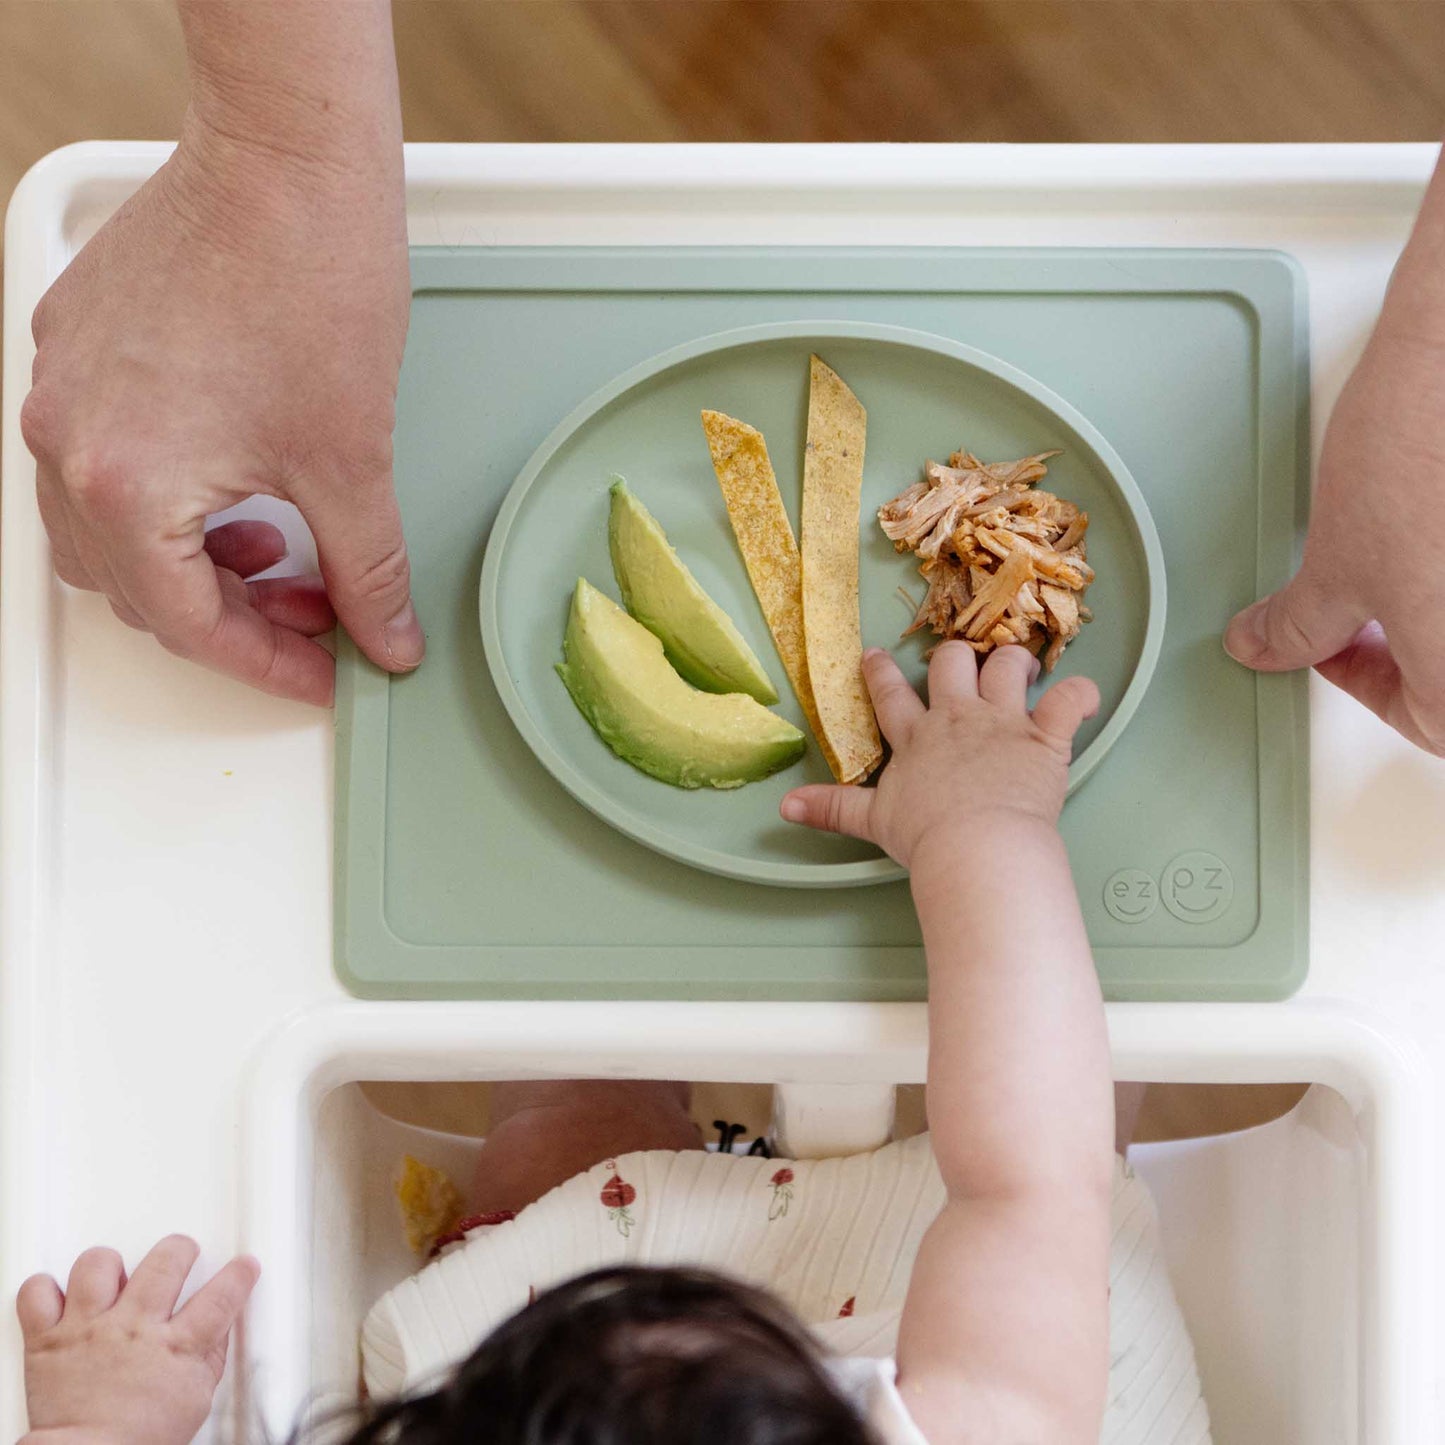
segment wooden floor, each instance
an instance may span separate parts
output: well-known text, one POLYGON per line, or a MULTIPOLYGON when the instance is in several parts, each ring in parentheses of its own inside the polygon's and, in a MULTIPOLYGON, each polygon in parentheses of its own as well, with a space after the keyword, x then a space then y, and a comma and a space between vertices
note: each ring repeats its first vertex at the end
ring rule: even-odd
MULTIPOLYGON (((646 0, 395 0, 406 135, 411 140, 666 141, 1314 141, 1437 140, 1445 130, 1445 5, 1430 0, 646 0)), ((171 0, 0 0, 0 196, 42 155, 69 141, 93 138, 169 138, 175 134, 187 95, 179 33, 171 0)), ((1290 1105, 1298 1091, 1154 1090, 1140 1137, 1206 1132, 1255 1121, 1290 1105)), ((739 1094, 731 1117, 757 1113, 757 1099, 739 1094)), ((728 1096, 708 1095, 703 1112, 729 1112, 728 1096)), ((475 1099, 452 1107, 474 1119, 475 1099)))
MULTIPOLYGON (((1438 139, 1445 127, 1445 7, 1433 0, 395 0, 407 138, 415 140, 754 140, 1261 141, 1438 139)), ((27 166, 52 147, 84 137, 161 138, 173 136, 185 101, 183 58, 171 0, 0 0, 0 193, 7 194, 27 166)))

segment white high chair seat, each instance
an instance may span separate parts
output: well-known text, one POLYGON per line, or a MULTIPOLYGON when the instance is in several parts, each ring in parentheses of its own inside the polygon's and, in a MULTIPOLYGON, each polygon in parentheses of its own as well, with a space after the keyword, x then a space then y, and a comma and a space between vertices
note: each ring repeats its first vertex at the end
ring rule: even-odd
POLYGON ((1177 1296, 1190 1327, 1216 1442, 1293 1442, 1297 1445, 1350 1445, 1359 1439, 1360 1226, 1366 1157, 1351 1111, 1338 1093, 1316 1084, 1290 1114, 1258 1128, 1219 1137, 1133 1147, 1129 1159, 1152 1188, 1161 1216, 1165 1254, 1177 1296))
MULTIPOLYGON (((1334 1090, 1316 1086, 1290 1115, 1261 1128, 1219 1138, 1134 1147, 1130 1157, 1156 1194, 1171 1275, 1192 1334, 1218 1443, 1290 1441, 1292 1445, 1356 1445, 1360 1440, 1359 1244, 1366 1158, 1352 1110, 1334 1090)), ((482 1140, 418 1128, 387 1117, 372 1107, 356 1084, 333 1089, 322 1102, 316 1128, 311 1376, 323 1404, 355 1399, 360 1321, 378 1298, 418 1267, 403 1238, 391 1185, 401 1156, 410 1152, 462 1182, 469 1178, 482 1140)), ((773 1130, 779 1141, 822 1158, 850 1134, 860 1148, 876 1147, 889 1086, 786 1086, 776 1090, 773 1130), (837 1120, 855 1102, 867 1124, 837 1120)))
POLYGON ((785 1083, 774 1086, 771 1137, 776 1156, 797 1159, 817 1159, 867 1152, 878 1148, 893 1138, 897 1090, 893 1085, 872 1083, 846 1084, 785 1083))

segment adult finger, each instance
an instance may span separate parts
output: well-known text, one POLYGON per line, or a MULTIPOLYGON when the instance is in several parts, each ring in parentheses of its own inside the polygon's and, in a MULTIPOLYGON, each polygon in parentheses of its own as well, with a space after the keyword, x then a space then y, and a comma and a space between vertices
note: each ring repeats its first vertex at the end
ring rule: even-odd
POLYGON ((409 671, 421 663, 426 644, 411 597, 409 560, 389 474, 356 488, 338 482, 312 499, 303 494, 296 498, 316 540, 322 574, 339 622, 369 659, 391 672, 409 671))
POLYGON ((181 1235, 172 1235, 161 1240, 146 1255, 138 1265, 125 1291, 122 1303, 124 1308, 138 1314, 166 1319, 171 1317, 187 1278, 199 1254, 199 1247, 192 1239, 181 1235))
POLYGON ((80 559, 73 532, 73 522, 53 473, 44 463, 37 463, 37 505, 50 542, 53 568, 61 580, 72 586, 86 590, 99 590, 92 575, 80 559))
POLYGON ((332 630, 336 621, 320 577, 289 577, 246 582, 229 569, 217 568, 217 576, 223 598, 228 606, 250 607, 278 626, 307 637, 319 636, 332 630))
POLYGON ((222 524, 208 530, 205 535, 205 549, 214 564, 246 578, 276 565, 289 554, 284 534, 273 524, 257 520, 243 519, 222 524))
POLYGON ((1317 665, 1321 676, 1351 695, 1413 743, 1437 755, 1445 756, 1445 720, 1421 702, 1404 676, 1378 623, 1372 622, 1363 627, 1349 645, 1317 665))
POLYGON ((64 1311, 65 1300, 58 1284, 50 1275, 39 1274, 28 1278, 21 1286, 16 1297, 16 1311, 23 1337, 28 1342, 60 1322, 64 1311))
POLYGON ((959 640, 947 640, 936 646, 930 661, 928 675, 928 692, 930 708, 942 701, 973 698, 978 696, 978 664, 976 654, 966 642, 959 640))
POLYGON ((229 1334, 210 1350, 204 1353, 203 1358, 215 1379, 219 1382, 224 1373, 229 1349, 229 1334))
POLYGON ((781 816, 787 821, 818 829, 872 841, 870 831, 871 806, 875 795, 873 790, 852 785, 814 784, 797 788, 785 795, 780 807, 781 816))
POLYGON ((68 585, 84 591, 101 591, 95 580, 74 551, 61 540, 51 537, 51 553, 52 565, 57 576, 68 585))
POLYGON ((914 724, 927 710, 916 691, 907 680, 890 654, 882 648, 870 648, 864 652, 862 662, 863 675, 880 728, 885 738, 894 748, 900 745, 914 724))
POLYGON ((73 1265, 65 1291, 67 1313, 83 1317, 99 1314, 114 1305, 125 1283, 125 1273, 122 1258, 115 1250, 96 1246, 83 1252, 73 1265))
POLYGON ((985 660, 978 676, 978 692, 983 699, 996 705, 1022 711, 1026 706, 1028 687, 1039 674, 1041 665, 1037 657, 1021 646, 1014 644, 995 649, 985 660))
POLYGON ((106 596, 129 624, 144 627, 144 623, 131 622, 128 614, 134 612, 117 578, 106 549, 107 539, 96 532, 67 500, 66 504, 71 520, 71 537, 80 562, 92 579, 94 590, 106 596))
POLYGON ((1047 690, 1037 703, 1032 714, 1036 726, 1055 741, 1070 745, 1081 723, 1096 714, 1100 705, 1100 698, 1097 686, 1089 678, 1074 676, 1062 680, 1047 690))
POLYGON ((243 1256, 230 1261, 175 1314, 172 1325, 175 1334, 183 1345, 196 1354, 207 1355, 224 1343, 247 1301, 260 1275, 260 1265, 254 1258, 243 1256))
POLYGON ((119 537, 112 553, 121 594, 167 650, 273 694, 326 707, 332 700, 335 660, 319 644, 265 618, 240 591, 223 587, 222 578, 235 575, 217 571, 203 547, 198 532, 190 538, 176 538, 172 545, 158 550, 131 537, 119 537))
POLYGON ((1445 651, 1439 643, 1438 620, 1445 615, 1445 571, 1441 571, 1426 594, 1414 593, 1402 616, 1381 618, 1380 625, 1389 641, 1388 651, 1402 675, 1401 692, 1407 724, 1413 724, 1420 734, 1405 733, 1428 750, 1439 753, 1445 748, 1445 651))
POLYGON ((1342 590, 1337 580, 1323 565, 1315 569, 1307 563, 1287 586, 1238 613, 1229 624, 1224 639, 1225 650, 1237 661, 1258 671, 1290 671, 1314 665, 1341 652, 1353 639, 1369 617, 1360 604, 1342 590))
POLYGON ((112 612, 125 625, 139 631, 149 631, 143 619, 126 602, 109 599, 112 612))
POLYGON ((333 631, 337 619, 320 577, 288 577, 245 583, 250 604, 268 621, 307 637, 317 637, 333 631))

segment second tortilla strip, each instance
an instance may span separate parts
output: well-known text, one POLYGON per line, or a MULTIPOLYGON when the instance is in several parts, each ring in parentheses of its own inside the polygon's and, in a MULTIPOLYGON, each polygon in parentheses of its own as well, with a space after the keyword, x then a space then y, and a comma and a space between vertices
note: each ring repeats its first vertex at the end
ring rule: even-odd
POLYGON ((820 740, 838 781, 853 784, 866 778, 882 759, 882 746, 861 666, 862 650, 859 605, 859 525, 867 411, 839 376, 814 355, 811 359, 807 440, 805 448, 802 517, 802 594, 808 672, 822 729, 820 740))
POLYGON ((832 768, 834 761, 819 720, 809 677, 804 629, 800 554, 762 435, 756 428, 723 413, 704 409, 701 414, 703 428, 738 546, 783 666, 812 731, 832 768))

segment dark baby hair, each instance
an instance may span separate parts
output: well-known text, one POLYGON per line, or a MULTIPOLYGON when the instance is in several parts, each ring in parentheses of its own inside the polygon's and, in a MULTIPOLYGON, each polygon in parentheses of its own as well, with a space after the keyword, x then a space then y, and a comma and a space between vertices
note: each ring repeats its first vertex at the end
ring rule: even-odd
POLYGON ((762 1291, 696 1269, 619 1267, 587 1273, 550 1291, 500 1325, 444 1383, 431 1392, 369 1408, 345 1445, 875 1445, 871 1434, 833 1384, 799 1322, 762 1291))

